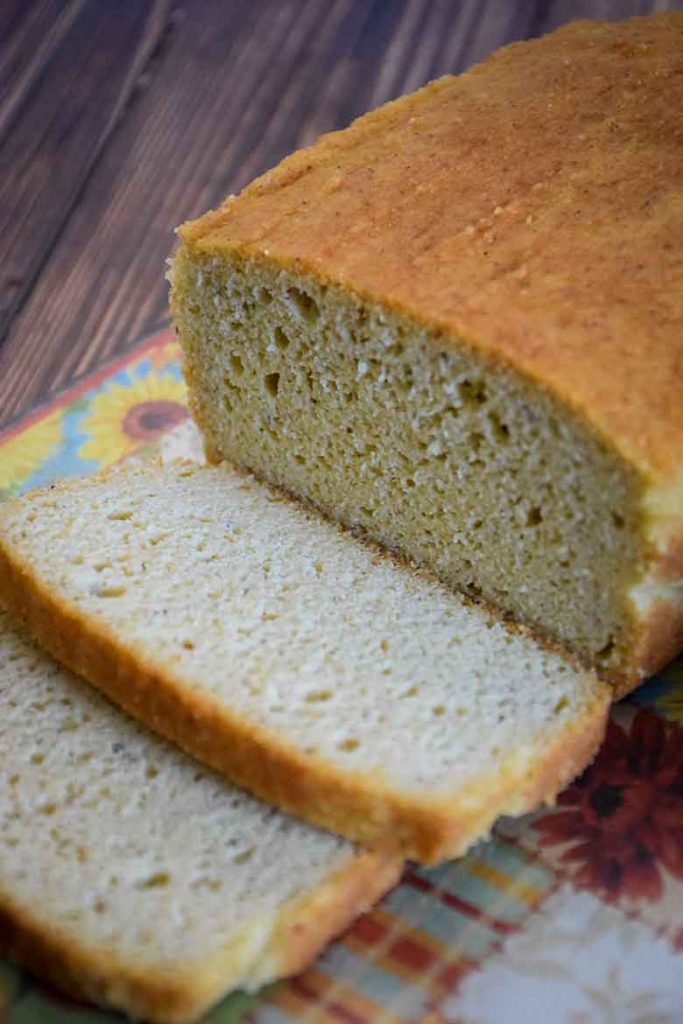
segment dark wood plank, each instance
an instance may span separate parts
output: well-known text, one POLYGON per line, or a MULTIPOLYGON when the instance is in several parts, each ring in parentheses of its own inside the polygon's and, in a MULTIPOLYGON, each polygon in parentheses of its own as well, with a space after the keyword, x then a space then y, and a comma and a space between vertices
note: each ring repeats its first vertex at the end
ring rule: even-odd
POLYGON ((28 4, 23 0, 6 0, 0 7, 0 141, 5 137, 17 112, 21 107, 32 87, 38 80, 45 66, 61 43, 72 22, 83 5, 83 0, 36 0, 28 4))
POLYGON ((358 114, 447 71, 459 71, 508 41, 544 31, 576 15, 624 16, 652 5, 632 0, 523 0, 516 4, 499 0, 184 0, 160 55, 145 75, 147 82, 108 143, 26 302, 16 317, 0 354, 0 421, 23 411, 40 397, 123 348, 166 315, 163 263, 173 244, 173 226, 215 204, 297 146, 311 142, 320 132, 344 125, 358 114))
MULTIPOLYGON (((14 83, 7 102, 6 124, 13 125, 0 151, 0 338, 26 294, 63 227, 80 192, 158 39, 171 10, 168 0, 143 0, 122 4, 103 4, 96 0, 67 5, 59 16, 54 16, 47 32, 43 16, 41 51, 27 51, 28 63, 24 75, 16 58, 8 64, 14 83)), ((30 46, 35 29, 30 18, 24 19, 23 47, 30 46)), ((37 12, 49 14, 49 7, 41 4, 37 12)))
POLYGON ((540 35, 551 31, 568 20, 591 19, 617 20, 645 14, 655 10, 675 9, 681 5, 675 0, 669 2, 658 0, 544 0, 538 4, 538 9, 530 35, 540 35))
POLYGON ((112 139, 0 354, 0 409, 5 419, 98 361, 108 357, 163 316, 167 302, 162 263, 172 247, 174 225, 219 201, 228 191, 235 191, 294 147, 308 143, 321 132, 345 124, 360 113, 439 74, 466 66, 469 52, 458 41, 478 39, 480 55, 510 38, 509 4, 504 0, 471 0, 455 5, 449 0, 406 0, 402 2, 343 0, 263 0, 227 3, 222 0, 200 0, 186 3, 147 86, 112 139))

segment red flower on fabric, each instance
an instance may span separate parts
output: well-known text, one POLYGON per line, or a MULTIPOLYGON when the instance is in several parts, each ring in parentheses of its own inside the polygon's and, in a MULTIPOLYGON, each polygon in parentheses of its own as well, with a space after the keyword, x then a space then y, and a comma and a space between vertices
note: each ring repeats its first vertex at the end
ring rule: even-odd
POLYGON ((558 798, 559 810, 534 822, 542 846, 568 846, 560 856, 560 860, 571 867, 574 885, 595 891, 611 903, 622 896, 637 900, 655 901, 663 895, 662 868, 683 882, 683 729, 642 709, 635 715, 629 732, 613 721, 609 723, 605 742, 592 766, 558 798))

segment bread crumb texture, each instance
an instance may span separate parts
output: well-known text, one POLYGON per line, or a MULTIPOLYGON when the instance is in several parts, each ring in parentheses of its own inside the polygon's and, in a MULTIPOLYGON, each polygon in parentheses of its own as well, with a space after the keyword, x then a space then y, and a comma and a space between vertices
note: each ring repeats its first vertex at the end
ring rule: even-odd
POLYGON ((230 458, 435 571, 444 581, 537 627, 580 654, 624 691, 672 656, 683 641, 683 342, 680 301, 683 278, 683 126, 683 15, 670 13, 621 23, 580 22, 538 41, 512 45, 462 77, 441 79, 295 154, 216 211, 180 229, 182 244, 172 270, 172 301, 195 413, 213 456, 230 458))
MULTIPOLYGON (((324 918, 337 892, 347 892, 347 905, 335 924, 340 928, 392 882, 386 865, 332 835, 300 823, 255 800, 127 718, 89 686, 66 671, 10 625, 6 612, 0 614, 0 946, 30 967, 83 996, 163 1024, 186 1024, 234 986, 252 987, 298 968, 296 940, 283 926, 287 913, 303 932, 311 925, 304 906, 325 895, 316 911, 324 918), (365 878, 365 894, 352 893, 353 873, 365 878)), ((118 600, 119 583, 96 588, 101 600, 118 600)), ((318 925, 319 944, 308 953, 311 959, 331 933, 318 925)))
POLYGON ((27 616, 42 641, 127 707, 263 796, 316 821, 373 844, 403 844, 402 852, 432 860, 461 851, 487 831, 497 815, 551 798, 592 755, 604 726, 606 695, 595 679, 562 656, 493 620, 488 613, 361 543, 340 528, 227 467, 133 467, 59 487, 4 507, 0 513, 0 552, 7 568, 4 602, 27 616), (99 668, 91 652, 106 649, 99 668))

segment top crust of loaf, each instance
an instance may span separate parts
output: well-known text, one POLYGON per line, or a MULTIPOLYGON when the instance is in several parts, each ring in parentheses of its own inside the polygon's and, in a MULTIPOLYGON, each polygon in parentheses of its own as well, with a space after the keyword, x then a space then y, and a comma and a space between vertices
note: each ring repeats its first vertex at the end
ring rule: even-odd
POLYGON ((683 277, 683 173, 683 14, 667 13, 620 23, 576 22, 538 41, 508 46, 463 76, 447 77, 359 119, 347 130, 322 137, 312 148, 295 153, 217 210, 179 229, 185 249, 274 262, 377 301, 516 368, 578 412, 641 475, 654 505, 680 506, 683 487, 683 333, 680 328, 680 290, 683 277))

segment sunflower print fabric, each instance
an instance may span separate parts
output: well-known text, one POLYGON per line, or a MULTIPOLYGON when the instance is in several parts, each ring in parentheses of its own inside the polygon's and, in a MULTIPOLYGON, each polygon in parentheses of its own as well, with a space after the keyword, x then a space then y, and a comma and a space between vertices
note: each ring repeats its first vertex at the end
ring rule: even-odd
POLYGON ((17 481, 28 479, 57 451, 62 442, 62 416, 59 409, 40 419, 29 429, 16 431, 9 435, 2 446, 2 455, 0 461, 0 492, 10 493, 17 481))
POLYGON ((171 372, 129 374, 121 379, 108 382, 92 398, 80 425, 87 438, 81 445, 78 452, 80 458, 98 463, 103 468, 132 454, 142 445, 155 442, 163 433, 187 418, 186 395, 184 384, 171 372))
MULTIPOLYGON (((286 1024, 305 1019, 306 1024, 626 1024, 683 1024, 683 661, 678 661, 614 709, 606 741, 592 766, 561 795, 556 806, 515 821, 501 820, 490 841, 479 845, 465 858, 430 871, 409 867, 401 884, 374 910, 363 917, 308 970, 295 979, 271 987, 257 996, 232 995, 207 1015, 206 1024, 286 1024)), ((0 499, 56 479, 91 472, 129 458, 152 458, 160 451, 197 457, 176 343, 169 331, 160 332, 128 356, 63 393, 57 400, 0 434, 0 499)), ((0 1024, 123 1024, 122 1017, 73 1002, 0 959, 0 1024)))

